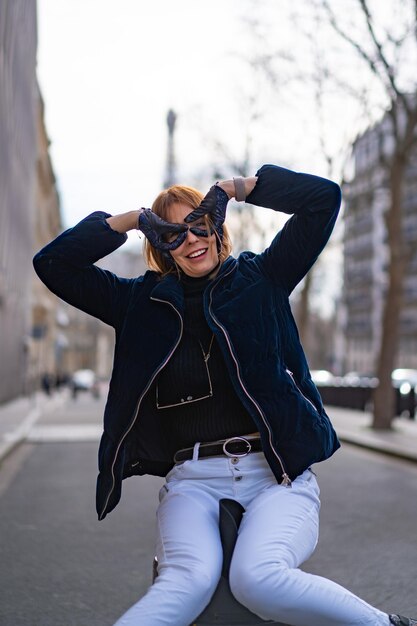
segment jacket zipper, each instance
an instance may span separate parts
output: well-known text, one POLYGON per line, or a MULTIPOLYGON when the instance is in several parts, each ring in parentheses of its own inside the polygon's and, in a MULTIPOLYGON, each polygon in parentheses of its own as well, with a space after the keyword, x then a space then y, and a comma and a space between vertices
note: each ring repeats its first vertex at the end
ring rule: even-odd
MULTIPOLYGON (((221 279, 212 288, 210 294, 210 298, 209 311, 212 318, 218 327, 220 328, 224 335, 232 358, 235 364, 237 374, 241 388, 257 410, 269 433, 269 443, 272 450, 280 465, 282 473, 282 480, 281 485, 289 487, 292 487, 292 482, 286 470, 282 459, 275 449, 272 442, 272 432, 262 410, 254 398, 250 394, 246 388, 241 378, 239 364, 233 353, 228 335, 226 330, 220 323, 213 314, 211 307, 212 303, 212 295, 215 288, 219 283, 221 279)), ((221 278, 226 276, 233 270, 231 270, 226 274, 224 274, 221 278)))
POLYGON ((299 386, 296 381, 293 373, 287 368, 286 367, 286 372, 288 373, 294 384, 294 385, 302 397, 312 406, 314 410, 318 413, 318 409, 317 408, 311 400, 304 394, 299 386))
POLYGON ((175 351, 181 340, 183 332, 183 320, 179 311, 171 302, 151 297, 151 300, 168 304, 173 308, 180 318, 181 326, 180 334, 177 342, 169 354, 156 370, 150 379, 145 389, 139 398, 136 407, 133 418, 128 428, 120 440, 117 448, 115 454, 111 468, 112 480, 112 485, 99 518, 101 520, 103 515, 106 510, 107 506, 115 485, 114 466, 117 459, 120 448, 123 442, 133 427, 137 419, 141 402, 158 374, 168 362, 175 351))

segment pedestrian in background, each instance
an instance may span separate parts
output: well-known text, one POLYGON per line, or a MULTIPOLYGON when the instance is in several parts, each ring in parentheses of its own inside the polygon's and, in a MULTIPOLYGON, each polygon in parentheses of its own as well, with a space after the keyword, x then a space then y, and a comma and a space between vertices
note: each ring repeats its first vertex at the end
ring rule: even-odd
POLYGON ((383 613, 330 580, 301 571, 298 567, 312 555, 318 541, 319 515, 319 487, 311 466, 330 457, 340 445, 311 377, 289 304, 289 295, 315 262, 330 236, 340 207, 340 188, 326 179, 266 164, 252 177, 217 182, 204 197, 193 188, 178 184, 160 193, 150 208, 113 216, 97 211, 58 237, 36 255, 34 262, 38 275, 57 296, 115 327, 116 338, 114 365, 104 417, 104 430, 99 451, 99 475, 97 485, 97 511, 100 520, 118 504, 124 477, 147 474, 166 476, 157 513, 157 553, 159 575, 146 594, 118 620, 116 626, 187 626, 202 612, 214 592, 221 574, 222 554, 218 525, 218 503, 221 498, 234 498, 246 508, 231 563, 230 587, 237 600, 262 618, 297 626, 386 626, 390 624, 413 626, 417 621, 383 613), (236 259, 231 256, 231 239, 224 223, 229 198, 293 215, 263 253, 244 252, 236 259), (146 235, 145 255, 151 270, 136 279, 124 279, 93 265, 125 242, 127 231, 137 228, 146 235))

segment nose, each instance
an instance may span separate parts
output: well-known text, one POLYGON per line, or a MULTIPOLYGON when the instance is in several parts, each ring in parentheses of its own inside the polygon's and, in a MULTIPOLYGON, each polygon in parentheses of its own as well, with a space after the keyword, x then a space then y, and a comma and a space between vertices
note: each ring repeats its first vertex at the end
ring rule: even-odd
POLYGON ((189 244, 194 243, 197 241, 198 241, 198 237, 189 229, 188 230, 186 240, 189 244))

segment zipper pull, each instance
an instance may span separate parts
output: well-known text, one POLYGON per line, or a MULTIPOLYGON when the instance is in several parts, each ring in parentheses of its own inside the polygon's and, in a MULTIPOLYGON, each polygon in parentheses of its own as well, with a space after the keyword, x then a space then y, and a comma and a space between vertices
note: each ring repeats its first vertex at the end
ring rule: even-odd
POLYGON ((292 487, 292 482, 290 478, 287 473, 284 472, 282 475, 283 479, 281 483, 282 486, 288 487, 292 487))

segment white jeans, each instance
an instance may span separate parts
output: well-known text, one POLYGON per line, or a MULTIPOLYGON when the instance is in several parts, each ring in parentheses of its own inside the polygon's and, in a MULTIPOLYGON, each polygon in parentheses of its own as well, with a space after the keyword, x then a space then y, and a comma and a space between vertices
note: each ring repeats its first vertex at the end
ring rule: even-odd
POLYGON ((220 498, 233 498, 246 508, 239 531, 230 570, 230 587, 237 600, 265 620, 275 620, 296 626, 389 626, 388 616, 333 582, 297 569, 314 551, 318 538, 319 516, 319 489, 314 475, 309 469, 295 480, 291 488, 278 485, 261 451, 239 459, 220 457, 186 461, 171 470, 160 493, 160 503, 157 513, 157 537, 158 577, 145 596, 134 605, 116 622, 115 626, 189 626, 207 605, 217 585, 221 573, 222 555, 218 526, 218 503, 220 498))

